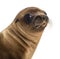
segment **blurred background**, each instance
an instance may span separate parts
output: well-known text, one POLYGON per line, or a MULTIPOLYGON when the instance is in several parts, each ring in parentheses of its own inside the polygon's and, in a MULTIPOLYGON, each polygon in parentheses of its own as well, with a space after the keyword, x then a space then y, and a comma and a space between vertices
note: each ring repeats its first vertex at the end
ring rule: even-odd
POLYGON ((27 7, 40 7, 38 8, 42 9, 46 11, 48 16, 49 16, 50 21, 47 27, 46 27, 44 32, 39 43, 35 52, 32 58, 33 59, 60 59, 60 1, 58 0, 0 0, 0 32, 6 28, 10 23, 11 25, 11 23, 14 19, 15 17, 18 13, 19 12, 23 9, 27 7))

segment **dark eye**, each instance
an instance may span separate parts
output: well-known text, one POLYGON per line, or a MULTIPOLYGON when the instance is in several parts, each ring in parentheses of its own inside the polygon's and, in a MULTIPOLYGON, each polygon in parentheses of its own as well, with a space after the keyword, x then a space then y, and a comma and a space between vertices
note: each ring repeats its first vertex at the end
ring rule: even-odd
POLYGON ((30 14, 26 14, 24 17, 24 21, 28 24, 30 24, 32 21, 32 16, 30 14))

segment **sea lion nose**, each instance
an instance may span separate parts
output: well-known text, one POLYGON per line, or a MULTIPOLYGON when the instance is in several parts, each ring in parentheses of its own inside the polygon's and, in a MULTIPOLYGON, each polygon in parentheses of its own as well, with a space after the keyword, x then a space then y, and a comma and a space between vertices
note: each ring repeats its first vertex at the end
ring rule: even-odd
POLYGON ((35 15, 34 22, 34 26, 35 28, 39 28, 41 23, 42 23, 42 19, 40 15, 36 16, 35 15))

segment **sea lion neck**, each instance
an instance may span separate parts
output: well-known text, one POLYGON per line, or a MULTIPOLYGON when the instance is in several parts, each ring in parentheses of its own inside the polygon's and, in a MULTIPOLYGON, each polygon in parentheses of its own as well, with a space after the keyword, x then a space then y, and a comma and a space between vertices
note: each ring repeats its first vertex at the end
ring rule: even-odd
MULTIPOLYGON (((31 59, 32 56, 37 46, 38 43, 41 37, 41 36, 37 37, 36 36, 33 36, 31 34, 29 34, 23 31, 21 27, 19 27, 16 24, 13 23, 8 27, 2 33, 3 34, 3 37, 5 39, 4 45, 7 45, 6 47, 8 48, 10 48, 10 47, 14 47, 15 49, 11 49, 11 50, 14 50, 12 52, 16 50, 18 54, 19 53, 20 54, 19 52, 20 50, 17 50, 18 48, 16 48, 18 46, 18 47, 20 47, 19 45, 21 45, 22 47, 20 48, 22 50, 24 51, 22 54, 24 55, 24 52, 26 56, 25 56, 25 59, 31 59), (7 45, 7 43, 10 43, 7 45), (9 47, 8 45, 10 45, 9 47), (9 38, 7 39, 7 38, 9 38), (18 44, 18 45, 17 45, 18 44), (16 46, 17 45, 17 46, 16 46), (21 48, 22 48, 22 49, 21 48), (29 52, 30 51, 30 52, 29 52), (26 52, 26 53, 25 52, 26 52), (29 56, 30 55, 30 56, 29 56)), ((41 33, 41 35, 43 34, 41 33)))
POLYGON ((40 39, 40 35, 41 36, 43 31, 37 32, 33 32, 30 30, 28 30, 30 29, 25 27, 25 26, 18 22, 19 23, 13 23, 13 27, 20 32, 24 35, 28 36, 26 37, 38 38, 39 37, 40 39), (17 29, 17 28, 18 28, 19 29, 17 29))
MULTIPOLYGON (((6 29, 7 32, 5 32, 9 34, 9 33, 12 33, 13 34, 13 31, 16 34, 16 37, 18 35, 24 37, 26 39, 30 40, 31 41, 37 44, 39 40, 41 35, 42 35, 42 32, 40 32, 38 35, 37 33, 30 33, 30 32, 27 32, 23 30, 22 26, 18 25, 18 24, 12 23, 10 26, 8 26, 8 28, 6 29), (8 33, 8 32, 10 32, 8 33)), ((3 31, 4 32, 4 31, 3 31)))

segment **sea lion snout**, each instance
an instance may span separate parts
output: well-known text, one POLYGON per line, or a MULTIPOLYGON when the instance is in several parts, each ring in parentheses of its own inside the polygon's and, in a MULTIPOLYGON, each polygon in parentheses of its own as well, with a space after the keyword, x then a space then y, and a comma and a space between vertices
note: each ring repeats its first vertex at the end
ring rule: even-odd
POLYGON ((37 28, 44 27, 47 25, 49 18, 48 20, 48 16, 44 15, 40 15, 36 16, 33 23, 34 23, 34 28, 39 29, 37 28))

